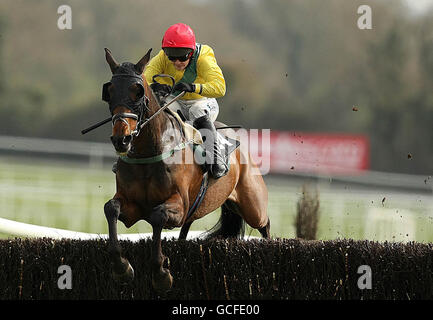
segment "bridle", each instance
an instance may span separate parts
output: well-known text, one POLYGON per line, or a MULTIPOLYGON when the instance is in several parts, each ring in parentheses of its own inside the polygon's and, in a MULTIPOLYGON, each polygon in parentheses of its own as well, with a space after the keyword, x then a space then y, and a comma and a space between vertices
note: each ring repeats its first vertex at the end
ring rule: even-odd
POLYGON ((138 136, 142 127, 142 123, 146 120, 145 115, 149 110, 149 103, 150 99, 146 96, 142 76, 137 74, 134 69, 134 65, 130 63, 124 63, 119 67, 121 72, 113 74, 111 81, 104 84, 102 92, 102 100, 108 102, 110 111, 112 115, 111 120, 113 127, 117 121, 123 121, 129 128, 130 126, 127 120, 128 118, 138 121, 135 130, 131 132, 132 137, 138 136), (140 93, 138 97, 135 101, 130 98, 128 89, 135 84, 140 88, 140 93), (114 109, 120 106, 125 106, 133 112, 125 112, 113 114, 114 109), (114 84, 116 88, 114 95, 111 98, 108 92, 108 88, 110 84, 114 84))
MULTIPOLYGON (((113 114, 114 109, 118 106, 125 106, 134 112, 125 112, 116 114, 93 125, 81 131, 83 135, 111 121, 113 125, 119 120, 124 122, 129 128, 129 122, 125 119, 129 118, 137 121, 136 129, 131 133, 132 137, 139 135, 141 129, 161 112, 165 110, 168 106, 183 96, 186 92, 182 92, 167 103, 152 115, 148 118, 145 118, 145 113, 150 110, 149 106, 150 100, 145 94, 143 79, 140 75, 135 72, 134 65, 131 63, 126 62, 119 66, 123 68, 122 73, 117 73, 113 74, 111 81, 104 84, 102 90, 102 100, 109 104, 110 113, 113 114), (142 88, 142 94, 136 101, 132 101, 124 88, 129 88, 132 84, 136 84, 142 88), (114 97, 110 97, 108 90, 108 87, 117 81, 119 87, 114 97), (128 81, 129 85, 121 84, 119 80, 122 77, 128 81), (119 88, 123 88, 123 95, 118 93, 119 88)), ((175 81, 172 76, 163 74, 158 74, 153 76, 152 81, 155 82, 157 77, 166 77, 170 78, 173 84, 172 89, 173 90, 175 81)))
MULTIPOLYGON (((140 134, 141 129, 154 118, 168 107, 172 103, 183 96, 186 93, 183 91, 147 118, 145 115, 150 110, 149 106, 150 100, 145 94, 144 86, 142 77, 130 69, 126 72, 118 73, 114 73, 111 80, 103 85, 102 99, 109 103, 110 112, 113 114, 114 109, 120 106, 125 106, 132 111, 119 113, 112 115, 111 120, 113 127, 117 121, 122 121, 130 128, 128 121, 126 119, 130 118, 137 121, 136 129, 130 133, 132 139, 140 134), (128 93, 129 88, 134 84, 139 86, 142 89, 136 101, 132 100, 128 93), (111 98, 108 92, 108 88, 110 84, 115 84, 116 89, 111 98)), ((130 158, 128 155, 121 155, 119 158, 128 163, 139 163, 143 164, 159 162, 171 156, 174 152, 179 151, 187 147, 193 141, 182 141, 172 149, 166 152, 150 157, 143 158, 139 157, 130 158)), ((174 78, 171 76, 163 75, 156 75, 152 78, 154 82, 156 77, 171 77, 174 84, 174 78)), ((127 64, 125 62, 121 67, 127 64)))
MULTIPOLYGON (((129 118, 138 121, 139 118, 140 117, 133 113, 129 113, 123 112, 125 113, 118 113, 111 117, 113 118, 111 119, 113 127, 117 121, 121 121, 123 122, 130 128, 129 122, 125 119, 129 118)), ((132 131, 131 130, 131 135, 135 136, 138 135, 138 129, 137 131, 138 126, 138 124, 136 130, 132 131)))

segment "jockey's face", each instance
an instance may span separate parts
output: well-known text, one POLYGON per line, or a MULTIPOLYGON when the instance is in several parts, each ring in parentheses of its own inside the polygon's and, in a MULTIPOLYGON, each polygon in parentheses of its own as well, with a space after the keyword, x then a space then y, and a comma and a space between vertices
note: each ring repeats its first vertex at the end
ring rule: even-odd
POLYGON ((176 59, 175 61, 170 61, 172 62, 174 66, 177 71, 183 71, 188 65, 190 61, 190 59, 187 60, 182 62, 182 61, 176 59))

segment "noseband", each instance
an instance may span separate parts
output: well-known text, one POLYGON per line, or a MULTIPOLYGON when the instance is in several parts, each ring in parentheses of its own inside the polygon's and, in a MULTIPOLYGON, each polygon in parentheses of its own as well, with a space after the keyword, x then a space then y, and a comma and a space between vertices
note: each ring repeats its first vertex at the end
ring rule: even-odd
MULTIPOLYGON (((129 128, 130 126, 127 120, 125 119, 128 118, 133 119, 139 122, 139 116, 133 113, 128 113, 124 112, 126 113, 118 113, 111 117, 113 118, 111 119, 113 127, 117 121, 121 121, 125 123, 128 127, 129 128)), ((137 125, 136 130, 132 131, 131 134, 132 136, 138 135, 139 131, 138 122, 137 125)))

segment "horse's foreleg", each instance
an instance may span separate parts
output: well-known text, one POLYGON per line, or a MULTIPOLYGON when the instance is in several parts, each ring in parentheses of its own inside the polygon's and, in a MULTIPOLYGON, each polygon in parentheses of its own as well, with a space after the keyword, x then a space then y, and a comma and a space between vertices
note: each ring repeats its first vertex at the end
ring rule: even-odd
POLYGON ((150 221, 149 221, 152 226, 153 230, 152 251, 151 265, 152 271, 152 284, 155 290, 160 293, 164 293, 171 288, 173 279, 168 269, 164 268, 163 264, 166 257, 162 254, 161 239, 161 234, 163 227, 167 221, 167 215, 165 211, 165 205, 163 204, 158 206, 153 210, 150 221))
POLYGON ((164 262, 166 257, 163 255, 161 245, 161 233, 163 228, 169 223, 170 226, 176 226, 181 224, 184 211, 182 204, 183 202, 179 194, 175 194, 163 204, 157 206, 153 209, 148 222, 152 225, 153 231, 152 258, 152 284, 155 290, 160 293, 164 293, 171 288, 173 280, 169 270, 163 267, 164 262))
POLYGON ((109 231, 109 248, 110 256, 113 266, 113 275, 116 279, 120 281, 125 282, 132 280, 134 276, 134 271, 127 259, 123 258, 121 255, 121 249, 120 245, 118 241, 117 232, 117 223, 120 213, 120 204, 119 200, 111 199, 105 204, 104 209, 105 215, 108 223, 109 231))

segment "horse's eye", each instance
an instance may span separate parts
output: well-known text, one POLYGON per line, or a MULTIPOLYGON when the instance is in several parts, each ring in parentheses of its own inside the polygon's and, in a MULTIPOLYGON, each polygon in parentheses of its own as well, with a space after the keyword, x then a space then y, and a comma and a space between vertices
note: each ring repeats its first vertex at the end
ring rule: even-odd
POLYGON ((131 94, 131 98, 136 101, 137 100, 143 97, 144 93, 144 88, 140 85, 135 84, 130 87, 129 90, 131 94))
POLYGON ((144 95, 144 88, 142 86, 138 86, 138 90, 137 97, 138 99, 143 97, 144 95))

